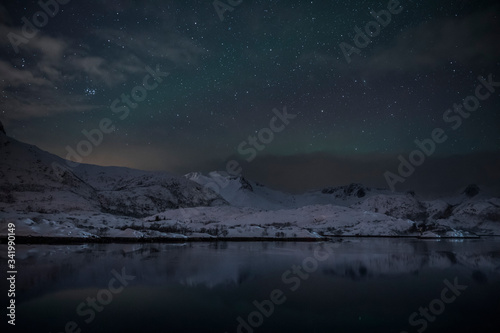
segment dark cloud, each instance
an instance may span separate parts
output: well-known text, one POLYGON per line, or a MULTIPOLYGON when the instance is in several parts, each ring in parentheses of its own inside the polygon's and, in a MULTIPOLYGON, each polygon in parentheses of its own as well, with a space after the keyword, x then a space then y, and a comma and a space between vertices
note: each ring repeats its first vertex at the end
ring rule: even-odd
POLYGON ((0 4, 0 25, 10 25, 12 24, 12 20, 7 10, 3 4, 0 4))
MULTIPOLYGON (((392 72, 402 73, 411 72, 420 72, 428 69, 432 70, 453 63, 463 66, 468 66, 476 68, 495 62, 500 56, 500 47, 496 41, 500 35, 500 22, 497 17, 500 6, 495 5, 486 10, 471 13, 465 16, 434 19, 405 30, 400 33, 386 45, 380 46, 374 46, 374 49, 366 59, 360 59, 359 71, 375 75, 386 74, 392 72)), ((373 43, 377 44, 375 38, 373 43)))
MULTIPOLYGON (((399 163, 397 155, 392 155, 336 156, 319 153, 313 154, 286 156, 264 156, 257 158, 254 162, 244 165, 243 174, 251 179, 255 179, 278 189, 285 189, 292 192, 299 192, 331 186, 345 185, 354 182, 377 188, 389 188, 384 177, 386 170, 396 173, 399 163)), ((500 195, 500 156, 496 153, 478 153, 472 154, 441 157, 429 157, 422 166, 417 167, 415 172, 402 183, 396 184, 396 191, 414 190, 418 193, 425 196, 438 194, 443 195, 454 193, 469 184, 475 183, 497 195, 500 195)))

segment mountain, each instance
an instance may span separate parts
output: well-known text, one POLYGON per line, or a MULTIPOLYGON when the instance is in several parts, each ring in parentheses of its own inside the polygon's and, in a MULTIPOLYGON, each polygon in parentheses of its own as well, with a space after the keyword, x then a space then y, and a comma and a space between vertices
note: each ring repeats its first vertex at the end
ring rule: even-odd
POLYGON ((290 208, 294 206, 295 202, 294 196, 290 194, 272 190, 258 183, 248 180, 241 176, 231 176, 225 172, 217 171, 213 171, 207 175, 197 172, 186 174, 185 178, 195 182, 207 188, 211 189, 227 201, 231 205, 237 207, 252 207, 261 209, 272 210, 284 208, 290 208))
POLYGON ((43 151, 34 146, 23 143, 9 137, 4 132, 0 132, 0 211, 33 212, 38 212, 42 213, 77 210, 99 210, 100 206, 95 189, 70 171, 64 171, 52 168, 52 162, 64 165, 64 161, 60 158, 43 151))
MULTIPOLYGON (((250 224, 252 219, 257 220, 262 224, 285 223, 294 221, 303 228, 313 228, 325 235, 333 230, 338 234, 347 235, 416 235, 425 233, 430 237, 441 235, 461 235, 460 229, 469 234, 500 234, 500 198, 492 197, 473 184, 468 186, 455 196, 431 200, 422 200, 414 192, 400 193, 366 187, 360 184, 352 184, 344 186, 330 187, 295 195, 270 189, 261 184, 248 180, 241 176, 232 176, 224 172, 213 171, 205 175, 201 173, 188 173, 185 177, 217 192, 233 207, 255 209, 254 213, 244 212, 235 219, 225 216, 219 209, 203 208, 203 217, 197 213, 200 209, 191 209, 188 215, 185 210, 181 216, 177 216, 176 212, 171 211, 160 214, 160 219, 175 219, 179 220, 191 214, 186 220, 201 219, 208 221, 218 220, 230 225, 236 225, 244 219, 250 224), (313 227, 309 226, 308 220, 314 220, 313 227), (338 230, 337 225, 342 225, 343 229, 338 230), (404 223, 395 223, 395 221, 404 221, 404 223), (361 223, 361 227, 352 227, 361 223)), ((230 215, 235 216, 234 210, 230 215)))
POLYGON ((114 214, 141 217, 147 216, 170 209, 204 206, 221 205, 228 204, 222 198, 210 189, 202 186, 183 177, 164 172, 143 171, 120 167, 104 167, 92 165, 82 165, 74 169, 74 173, 97 191, 98 199, 103 211, 114 214))
POLYGON ((382 189, 374 189, 366 187, 360 184, 352 184, 345 186, 329 187, 314 191, 310 191, 302 194, 292 194, 271 189, 259 183, 247 179, 242 176, 231 176, 227 172, 219 171, 208 172, 207 176, 197 172, 190 173, 185 175, 186 178, 215 191, 231 205, 237 207, 250 207, 269 210, 286 209, 298 208, 310 205, 324 205, 329 204, 343 206, 349 206, 362 201, 377 194, 391 194, 392 192, 382 189))
POLYGON ((41 150, 35 146, 22 143, 7 136, 4 132, 0 132, 0 154, 2 158, 0 162, 0 211, 25 213, 36 212, 44 214, 77 211, 90 211, 137 217, 143 217, 174 208, 226 204, 222 198, 212 191, 182 177, 163 172, 150 172, 118 167, 106 167, 84 164, 72 168, 61 158, 41 150))
POLYGON ((0 235, 7 235, 9 222, 15 223, 17 236, 45 237, 69 239, 94 238, 102 240, 173 239, 185 240, 190 239, 323 239, 331 237, 351 236, 474 237, 481 235, 500 235, 500 198, 491 196, 476 185, 470 185, 454 196, 425 201, 413 192, 401 193, 366 187, 360 184, 324 188, 300 194, 292 194, 274 190, 241 176, 232 176, 224 172, 216 171, 205 174, 194 172, 181 177, 165 172, 143 171, 120 167, 106 167, 84 164, 70 167, 70 162, 33 146, 8 137, 0 123, 0 235))

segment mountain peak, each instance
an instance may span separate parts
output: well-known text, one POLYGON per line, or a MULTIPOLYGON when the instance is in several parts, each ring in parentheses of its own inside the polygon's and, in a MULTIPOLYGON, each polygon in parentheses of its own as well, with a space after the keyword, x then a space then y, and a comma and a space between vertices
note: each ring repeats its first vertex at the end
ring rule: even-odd
POLYGON ((477 195, 481 191, 479 187, 475 184, 471 184, 467 186, 463 192, 467 197, 471 198, 477 195))
POLYGON ((371 189, 367 188, 361 184, 355 183, 351 183, 351 184, 343 186, 332 187, 328 187, 321 190, 322 194, 333 194, 335 193, 337 197, 344 195, 345 196, 351 197, 355 196, 359 198, 361 198, 365 196, 367 192, 367 191, 371 191, 371 189))

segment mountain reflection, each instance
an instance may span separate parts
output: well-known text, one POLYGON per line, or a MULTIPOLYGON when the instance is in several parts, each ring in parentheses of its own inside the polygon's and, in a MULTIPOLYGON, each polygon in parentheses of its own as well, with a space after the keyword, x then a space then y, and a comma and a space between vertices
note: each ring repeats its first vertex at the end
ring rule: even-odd
MULTIPOLYGON (((113 268, 118 270, 124 267, 137 277, 133 284, 158 285, 177 283, 187 286, 203 286, 210 288, 223 285, 236 286, 248 280, 269 276, 280 278, 281 274, 293 265, 300 265, 304 258, 312 256, 319 243, 241 242, 222 242, 218 243, 156 244, 104 244, 68 245, 18 245, 19 277, 18 286, 21 296, 29 298, 38 294, 42 288, 45 292, 56 289, 102 287, 113 268)), ((422 270, 455 268, 469 271, 473 279, 479 283, 487 283, 488 276, 500 274, 500 252, 495 243, 482 240, 463 240, 459 242, 448 240, 422 240, 381 238, 377 239, 339 239, 340 244, 326 260, 319 263, 318 270, 314 274, 352 279, 371 279, 381 275, 417 274, 422 270)))

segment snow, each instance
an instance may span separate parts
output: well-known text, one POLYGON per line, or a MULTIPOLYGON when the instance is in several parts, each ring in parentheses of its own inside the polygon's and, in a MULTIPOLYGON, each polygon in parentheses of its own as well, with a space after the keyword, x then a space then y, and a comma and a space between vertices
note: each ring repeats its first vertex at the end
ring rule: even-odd
POLYGON ((290 194, 271 189, 240 176, 232 176, 224 172, 216 171, 205 174, 194 172, 182 177, 164 172, 151 172, 118 167, 105 167, 83 164, 73 168, 67 167, 64 160, 30 145, 19 142, 0 133, 0 151, 2 156, 0 170, 0 235, 7 235, 7 222, 16 223, 16 234, 20 236, 95 239, 228 239, 285 239, 298 238, 314 240, 342 236, 404 236, 434 238, 451 237, 455 238, 474 237, 478 235, 500 235, 500 198, 490 196, 476 186, 470 186, 454 197, 423 200, 411 193, 394 193, 387 190, 370 188, 357 184, 325 188, 300 194, 290 194), (52 168, 54 162, 64 166, 65 170, 52 168))

